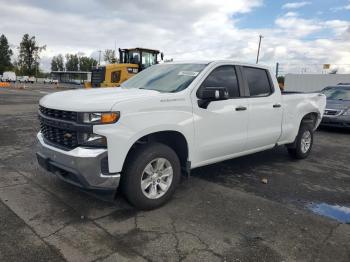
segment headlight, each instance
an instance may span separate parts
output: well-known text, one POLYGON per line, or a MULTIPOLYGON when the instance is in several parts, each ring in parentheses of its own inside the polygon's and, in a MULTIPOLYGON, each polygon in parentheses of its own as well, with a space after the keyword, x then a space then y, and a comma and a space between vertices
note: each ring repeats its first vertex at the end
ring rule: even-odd
POLYGON ((117 122, 120 116, 120 113, 118 112, 108 112, 106 113, 84 113, 83 116, 83 121, 84 123, 97 124, 109 124, 117 122))
POLYGON ((128 67, 127 69, 128 73, 130 73, 137 74, 138 72, 138 68, 136 68, 128 67))
POLYGON ((90 134, 84 133, 82 136, 82 143, 80 143, 84 146, 93 147, 107 147, 107 141, 106 137, 99 135, 91 133, 93 134, 90 134))

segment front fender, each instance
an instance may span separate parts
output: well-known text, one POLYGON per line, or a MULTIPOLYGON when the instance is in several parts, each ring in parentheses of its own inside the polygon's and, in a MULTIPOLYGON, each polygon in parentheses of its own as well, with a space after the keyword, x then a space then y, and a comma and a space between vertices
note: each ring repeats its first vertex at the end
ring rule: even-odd
POLYGON ((125 160, 129 151, 134 144, 141 138, 148 135, 159 132, 164 131, 175 131, 180 133, 184 136, 186 140, 188 145, 189 155, 189 159, 191 159, 193 149, 190 145, 193 140, 193 126, 192 121, 187 124, 183 125, 176 124, 164 124, 144 127, 143 129, 139 130, 135 130, 135 129, 120 123, 118 123, 111 125, 101 126, 103 125, 94 126, 94 133, 105 136, 107 138, 108 152, 108 156, 109 172, 117 173, 122 171, 125 160))

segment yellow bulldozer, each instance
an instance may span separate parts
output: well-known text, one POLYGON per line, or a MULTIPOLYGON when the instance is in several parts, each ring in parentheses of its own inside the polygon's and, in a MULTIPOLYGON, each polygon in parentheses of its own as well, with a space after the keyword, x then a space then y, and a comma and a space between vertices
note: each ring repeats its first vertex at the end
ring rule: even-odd
POLYGON ((163 53, 157 50, 151 49, 140 48, 136 48, 124 49, 119 49, 119 63, 108 64, 104 66, 97 66, 92 69, 91 82, 85 82, 85 88, 106 87, 116 87, 139 72, 148 67, 158 63, 158 55, 160 55, 160 59, 163 60, 163 53))

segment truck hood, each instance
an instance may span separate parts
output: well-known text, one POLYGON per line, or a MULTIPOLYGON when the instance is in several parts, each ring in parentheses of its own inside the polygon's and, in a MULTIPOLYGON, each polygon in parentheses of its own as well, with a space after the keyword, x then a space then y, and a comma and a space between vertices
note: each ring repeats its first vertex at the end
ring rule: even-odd
POLYGON ((337 100, 327 99, 327 104, 326 108, 329 109, 344 110, 350 108, 350 101, 348 100, 337 100))
POLYGON ((160 92, 151 90, 133 89, 124 89, 119 87, 117 88, 104 88, 88 89, 65 91, 55 93, 47 95, 40 100, 39 104, 45 107, 60 110, 72 111, 81 112, 88 112, 95 111, 97 112, 110 111, 115 104, 128 100, 135 99, 146 96, 155 96, 160 95, 160 92))

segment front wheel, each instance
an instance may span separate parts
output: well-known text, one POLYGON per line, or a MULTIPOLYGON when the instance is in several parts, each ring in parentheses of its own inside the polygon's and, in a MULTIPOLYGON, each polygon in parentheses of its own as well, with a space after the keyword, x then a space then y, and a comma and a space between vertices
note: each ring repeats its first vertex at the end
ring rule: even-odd
POLYGON ((177 185, 180 181, 181 173, 180 161, 175 151, 166 145, 158 143, 152 143, 145 145, 139 147, 141 148, 136 148, 128 160, 126 170, 122 177, 122 189, 128 201, 136 207, 144 210, 157 208, 167 202, 173 194, 177 185))
POLYGON ((309 125, 303 124, 300 128, 297 136, 295 141, 292 146, 287 146, 288 151, 291 156, 296 159, 303 159, 307 157, 310 153, 312 148, 313 142, 313 128, 309 125))

